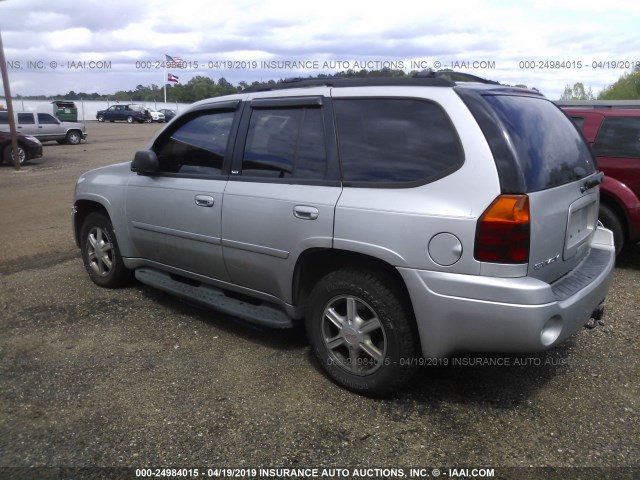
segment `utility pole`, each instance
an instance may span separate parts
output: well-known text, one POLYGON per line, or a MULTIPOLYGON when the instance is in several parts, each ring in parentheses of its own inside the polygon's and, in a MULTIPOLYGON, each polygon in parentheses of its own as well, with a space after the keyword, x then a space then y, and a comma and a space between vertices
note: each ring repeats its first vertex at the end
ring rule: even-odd
MULTIPOLYGON (((9 82, 6 62, 2 40, 1 31, 0 32, 0 67, 4 88, 4 92, 7 105, 8 118, 11 136, 11 141, 15 170, 20 170, 20 164, 16 131, 14 114, 9 82)), ((1 151, 0 155, 4 153, 1 151)))

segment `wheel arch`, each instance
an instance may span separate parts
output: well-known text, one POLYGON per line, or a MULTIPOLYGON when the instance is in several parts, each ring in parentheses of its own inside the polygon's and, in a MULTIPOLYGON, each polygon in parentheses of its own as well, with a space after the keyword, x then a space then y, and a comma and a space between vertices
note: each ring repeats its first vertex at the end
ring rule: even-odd
POLYGON ((74 238, 77 246, 80 247, 80 231, 85 220, 90 213, 98 212, 103 214, 111 221, 111 217, 106 206, 96 200, 80 199, 75 202, 74 207, 73 226, 74 234, 74 238))
POLYGON ((297 312, 304 316, 307 308, 307 302, 311 291, 321 278, 333 271, 345 268, 356 268, 381 274, 390 279, 392 284, 398 289, 409 307, 416 334, 417 328, 413 306, 410 295, 404 280, 397 268, 382 259, 368 255, 351 251, 336 249, 311 248, 305 251, 298 257, 294 271, 292 285, 292 298, 297 312))

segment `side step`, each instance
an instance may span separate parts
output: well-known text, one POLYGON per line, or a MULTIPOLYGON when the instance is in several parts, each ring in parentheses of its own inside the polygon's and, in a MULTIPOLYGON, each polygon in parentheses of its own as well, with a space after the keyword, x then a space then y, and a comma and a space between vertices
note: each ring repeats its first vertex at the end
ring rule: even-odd
POLYGON ((226 296, 222 290, 203 284, 195 286, 172 279, 169 274, 150 268, 140 268, 135 271, 135 276, 140 282, 183 298, 191 300, 224 313, 241 318, 249 322, 274 328, 288 328, 293 327, 292 319, 285 314, 285 312, 273 305, 267 304, 256 305, 226 296))

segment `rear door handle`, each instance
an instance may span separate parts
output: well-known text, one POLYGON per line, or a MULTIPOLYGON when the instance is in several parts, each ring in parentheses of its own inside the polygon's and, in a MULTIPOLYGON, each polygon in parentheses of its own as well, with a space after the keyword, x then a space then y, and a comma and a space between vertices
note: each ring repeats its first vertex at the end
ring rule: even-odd
POLYGON ((212 207, 214 204, 214 198, 210 196, 206 195, 196 195, 194 201, 195 199, 195 203, 197 206, 206 207, 212 207))
POLYGON ((314 220, 318 218, 319 212, 317 208, 309 206, 299 205, 294 207, 293 212, 295 217, 301 219, 310 220, 314 220))

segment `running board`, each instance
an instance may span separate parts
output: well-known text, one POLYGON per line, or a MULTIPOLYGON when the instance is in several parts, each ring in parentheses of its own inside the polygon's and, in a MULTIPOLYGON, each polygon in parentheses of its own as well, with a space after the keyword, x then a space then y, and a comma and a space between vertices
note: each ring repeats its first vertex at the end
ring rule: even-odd
POLYGON ((135 270, 135 276, 142 283, 186 299, 191 300, 226 314, 238 317, 252 323, 275 328, 288 328, 293 327, 292 319, 286 315, 284 311, 273 305, 265 303, 259 305, 255 305, 241 300, 226 296, 222 290, 205 284, 193 285, 172 279, 168 273, 145 267, 135 270))

